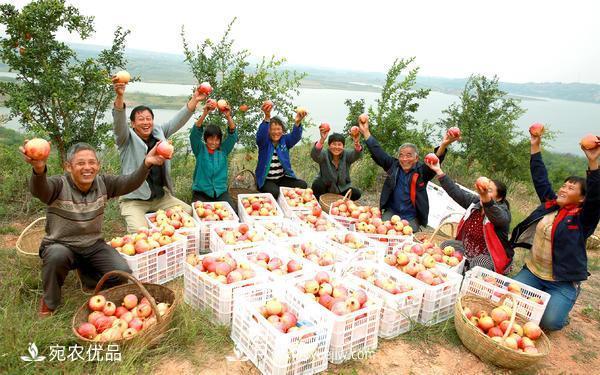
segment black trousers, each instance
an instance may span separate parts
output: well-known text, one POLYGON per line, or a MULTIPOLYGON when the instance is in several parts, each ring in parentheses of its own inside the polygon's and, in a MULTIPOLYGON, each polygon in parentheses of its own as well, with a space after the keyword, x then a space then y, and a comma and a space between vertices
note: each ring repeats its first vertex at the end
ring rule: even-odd
POLYGON ((259 190, 260 192, 267 193, 271 193, 276 200, 279 195, 280 190, 279 189, 281 186, 294 188, 298 187, 303 189, 307 188, 307 183, 303 180, 287 176, 285 176, 276 180, 272 180, 266 179, 264 185, 259 190))
MULTIPOLYGON (((313 182, 311 187, 316 198, 319 199, 320 196, 326 193, 330 193, 331 192, 328 185, 320 178, 316 178, 313 182)), ((339 193, 344 196, 350 188, 352 190, 350 197, 351 201, 355 201, 359 200, 362 195, 362 193, 360 189, 351 186, 351 187, 339 193)))
MULTIPOLYGON (((42 282, 44 293, 43 297, 47 306, 53 310, 57 308, 61 300, 61 289, 70 270, 80 269, 82 283, 88 287, 93 288, 105 273, 116 270, 133 273, 125 260, 114 248, 100 240, 91 246, 86 248, 69 247, 58 243, 43 245, 40 250, 40 256, 42 260, 42 282)), ((120 284, 123 280, 119 277, 111 277, 105 282, 104 287, 111 287, 120 284)))
POLYGON ((192 203, 196 201, 207 202, 211 202, 224 201, 230 204, 230 205, 236 213, 238 212, 237 207, 237 202, 233 202, 233 201, 228 191, 226 191, 222 194, 214 198, 209 196, 203 192, 196 191, 192 191, 192 203))

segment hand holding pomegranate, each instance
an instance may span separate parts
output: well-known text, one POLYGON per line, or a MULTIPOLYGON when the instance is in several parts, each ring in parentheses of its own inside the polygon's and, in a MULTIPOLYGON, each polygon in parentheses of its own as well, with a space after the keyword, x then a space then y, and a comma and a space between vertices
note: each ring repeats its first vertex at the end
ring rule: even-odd
POLYGON ((363 136, 365 140, 369 138, 370 136, 369 124, 369 120, 368 115, 364 114, 361 114, 358 118, 358 127, 360 132, 363 136))
POLYGON ((530 133, 531 155, 532 154, 542 151, 541 150, 541 139, 542 137, 541 132, 538 136, 537 133, 530 133))
POLYGON ((295 121, 296 126, 298 126, 306 116, 307 114, 308 113, 304 110, 300 111, 298 111, 296 112, 295 121))
POLYGON ((203 112, 207 114, 212 111, 216 109, 217 105, 216 101, 213 99, 207 99, 203 108, 203 112))
POLYGON ((272 110, 274 105, 272 101, 268 100, 267 100, 265 101, 264 101, 261 107, 261 109, 265 115, 265 120, 269 120, 271 116, 271 112, 272 110))
POLYGON ((26 162, 32 166, 36 174, 40 174, 44 172, 46 165, 46 163, 50 153, 50 143, 42 139, 36 139, 38 138, 30 140, 26 139, 23 145, 18 148, 22 154, 23 158, 26 162))
POLYGON ((161 156, 157 151, 158 148, 163 141, 160 141, 158 144, 149 151, 144 160, 144 165, 148 168, 155 165, 161 165, 165 162, 165 157, 161 156))
POLYGON ((126 87, 127 84, 125 83, 120 82, 118 78, 115 76, 114 75, 111 79, 113 83, 113 87, 115 92, 118 97, 122 97, 124 94, 126 87))
MULTIPOLYGON (((435 157, 435 159, 431 157, 426 157, 430 155, 429 153, 424 159, 424 163, 433 171, 439 176, 443 175, 444 173, 441 168, 441 166, 439 162, 439 158, 435 157)), ((434 154, 430 154, 434 156, 436 155, 434 154)))
POLYGON ((581 148, 585 154, 588 160, 589 169, 594 170, 598 169, 599 165, 600 151, 600 142, 596 147, 591 149, 585 147, 587 146, 583 144, 582 143, 581 148))
POLYGON ((448 129, 443 138, 442 143, 448 145, 454 142, 462 139, 460 129, 456 127, 452 127, 448 129))

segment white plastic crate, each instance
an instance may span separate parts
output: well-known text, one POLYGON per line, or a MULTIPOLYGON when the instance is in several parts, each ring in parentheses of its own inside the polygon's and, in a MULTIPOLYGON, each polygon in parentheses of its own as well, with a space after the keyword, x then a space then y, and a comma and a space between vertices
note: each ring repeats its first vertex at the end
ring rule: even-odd
POLYGON ((341 224, 334 220, 327 214, 324 212, 321 213, 321 217, 326 220, 330 224, 329 229, 322 231, 317 231, 312 224, 307 223, 304 219, 306 215, 311 214, 307 212, 294 212, 294 216, 291 219, 303 228, 305 232, 322 233, 334 233, 340 231, 344 231, 345 229, 341 224))
MULTIPOLYGON (((339 364, 351 359, 354 354, 372 352, 377 348, 381 309, 383 302, 375 296, 362 289, 367 293, 368 299, 374 302, 358 310, 342 316, 338 316, 298 290, 298 285, 303 285, 306 280, 313 279, 316 273, 312 273, 306 272, 302 278, 296 279, 296 283, 293 288, 294 292, 317 307, 323 314, 326 324, 332 333, 329 357, 329 362, 339 364)), ((352 282, 350 278, 342 278, 336 277, 336 274, 329 272, 334 284, 339 280, 347 289, 349 294, 361 288, 352 282)))
POLYGON ((236 303, 232 323, 231 337, 236 347, 247 356, 262 374, 269 375, 305 375, 319 373, 327 369, 328 363, 328 355, 331 337, 331 332, 324 322, 323 313, 295 293, 289 288, 272 285, 265 284, 256 286, 238 289, 235 294, 236 303), (262 315, 259 311, 259 307, 263 305, 269 300, 275 298, 287 305, 290 311, 296 315, 299 322, 304 324, 300 330, 289 333, 283 333, 275 329, 262 315))
POLYGON ((438 285, 432 286, 422 282, 414 277, 414 279, 424 286, 424 292, 421 310, 419 317, 419 322, 428 325, 433 325, 446 320, 454 315, 454 306, 460 290, 460 287, 463 277, 455 272, 442 268, 435 266, 448 280, 438 285))
MULTIPOLYGON (((306 212, 310 212, 315 205, 321 207, 315 197, 312 205, 309 201, 306 205, 300 206, 291 206, 284 195, 285 191, 293 190, 296 188, 284 187, 280 187, 280 193, 277 201, 285 217, 289 218, 293 216, 295 212, 301 211, 306 212)), ((305 190, 304 188, 300 190, 305 190)))
POLYGON ((302 228, 295 222, 288 218, 285 218, 280 221, 275 221, 263 222, 262 224, 265 229, 266 234, 268 239, 271 243, 276 245, 284 243, 294 243, 299 242, 304 240, 304 232, 302 228), (291 233, 292 235, 287 237, 283 237, 277 236, 274 232, 274 228, 282 229, 286 231, 291 233))
MULTIPOLYGON (((438 266, 442 269, 447 269, 452 271, 462 276, 466 260, 464 255, 462 259, 456 266, 451 266, 445 263, 436 261, 436 266, 438 266)), ((400 243, 390 250, 389 247, 386 254, 395 254, 396 251, 401 250, 404 246, 409 245, 418 244, 422 245, 423 244, 415 241, 414 242, 414 238, 407 238, 405 241, 400 243)), ((426 255, 424 254, 419 257, 419 259, 424 259, 422 258, 426 255)))
POLYGON ((217 234, 217 230, 234 228, 238 227, 241 223, 220 223, 211 225, 209 247, 211 252, 232 251, 237 251, 247 249, 265 244, 268 241, 266 236, 265 229, 259 223, 248 223, 249 229, 256 232, 261 238, 261 240, 253 242, 241 242, 233 244, 226 244, 222 238, 217 234))
POLYGON ((248 223, 254 221, 278 221, 284 218, 283 212, 274 198, 272 194, 268 193, 254 193, 250 194, 238 194, 238 209, 239 217, 242 222, 248 223), (243 198, 250 198, 252 197, 259 197, 268 198, 273 206, 277 210, 277 215, 273 216, 256 216, 250 215, 246 212, 245 208, 242 203, 243 198))
MULTIPOLYGON (((487 269, 478 266, 466 272, 464 280, 461 289, 461 294, 474 294, 489 299, 494 302, 498 302, 502 296, 508 292, 508 285, 513 282, 521 287, 521 295, 513 293, 517 306, 516 313, 526 321, 532 321, 539 324, 550 299, 550 295, 547 293, 487 269), (529 298, 535 298, 542 302, 541 304, 536 301, 529 300, 529 298), (488 278, 489 282, 484 280, 483 278, 488 278)), ((510 303, 508 299, 506 303, 510 303)))
POLYGON ((126 261, 132 271, 132 275, 141 282, 159 284, 163 284, 176 278, 183 274, 183 265, 186 255, 186 241, 183 236, 181 239, 164 246, 139 254, 131 256, 119 253, 126 261))
POLYGON ((199 251, 208 251, 210 242, 210 229, 212 225, 220 223, 231 223, 231 224, 239 222, 239 218, 229 203, 224 201, 220 202, 205 202, 196 201, 192 205, 193 216, 199 226, 199 234, 200 238, 199 245, 199 251), (198 215, 196 209, 199 204, 205 205, 209 205, 214 208, 215 203, 221 204, 229 213, 232 219, 231 220, 207 221, 203 221, 198 215))
MULTIPOLYGON (((194 227, 181 227, 174 232, 186 237, 186 242, 185 246, 186 254, 198 253, 199 249, 200 241, 199 226, 197 221, 191 216, 186 213, 182 213, 182 216, 192 218, 194 223, 194 227)), ((144 215, 148 223, 151 228, 157 228, 157 225, 150 219, 156 216, 156 213, 150 213, 144 215)))
POLYGON ((264 272, 269 281, 285 284, 292 284, 294 279, 300 278, 305 272, 314 270, 316 266, 311 262, 303 262, 299 259, 288 252, 277 250, 274 249, 272 245, 263 245, 234 253, 235 260, 241 260, 252 263, 259 272, 264 272), (254 262, 250 260, 252 256, 255 256, 260 253, 265 253, 271 258, 277 257, 281 259, 285 267, 290 260, 295 260, 302 266, 301 270, 291 273, 280 275, 274 273, 254 262))
POLYGON ((350 230, 357 221, 359 220, 355 218, 336 215, 332 215, 330 212, 329 215, 332 219, 336 221, 345 228, 349 230, 350 230))
POLYGON ((335 247, 329 242, 325 241, 323 237, 312 235, 313 239, 304 239, 304 241, 285 244, 281 244, 278 248, 283 252, 287 252, 298 259, 304 264, 307 264, 319 270, 326 271, 332 271, 337 264, 341 264, 349 259, 348 255, 335 247), (315 253, 319 258, 324 252, 330 252, 333 256, 334 263, 327 266, 323 266, 294 251, 294 249, 298 249, 302 247, 303 244, 312 246, 316 250, 315 253))
POLYGON ((361 233, 348 231, 344 230, 345 231, 339 231, 335 233, 327 233, 325 238, 327 243, 346 254, 351 258, 356 255, 360 254, 365 258, 369 258, 377 261, 384 257, 386 249, 385 245, 365 236, 361 233), (352 234, 357 241, 361 242, 363 246, 357 249, 351 247, 343 243, 344 239, 347 234, 352 234))
POLYGON ((386 235, 374 233, 369 233, 356 231, 355 225, 351 225, 350 230, 351 230, 364 235, 367 237, 379 242, 387 246, 388 251, 392 251, 398 245, 403 243, 408 240, 412 240, 413 235, 386 235))
MULTIPOLYGON (((256 272, 256 277, 229 284, 224 284, 209 276, 206 272, 202 272, 198 269, 186 262, 185 261, 184 272, 184 301, 193 307, 200 309, 209 309, 213 314, 215 321, 220 324, 230 325, 233 311, 234 301, 234 291, 237 289, 266 282, 264 273, 258 272, 254 266, 250 264, 250 268, 256 272)), ((225 252, 201 255, 200 260, 207 256, 221 256, 227 253, 225 252)))
POLYGON ((344 274, 349 276, 355 284, 367 291, 369 295, 374 295, 384 302, 381 313, 379 332, 379 337, 389 339, 411 330, 414 325, 418 320, 423 298, 424 290, 422 283, 394 268, 382 263, 378 263, 370 261, 365 261, 346 269, 344 274), (374 277, 393 280, 396 283, 409 286, 413 289, 403 293, 393 294, 375 285, 371 282, 367 280, 354 275, 354 272, 363 270, 368 268, 372 269, 374 277))

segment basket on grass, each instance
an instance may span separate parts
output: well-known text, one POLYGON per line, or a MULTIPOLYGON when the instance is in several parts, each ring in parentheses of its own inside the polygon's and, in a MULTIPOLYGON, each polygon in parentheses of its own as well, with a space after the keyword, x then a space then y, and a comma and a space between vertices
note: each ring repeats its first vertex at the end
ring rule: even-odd
POLYGON ((16 243, 17 252, 21 261, 30 266, 41 266, 41 261, 39 255, 39 250, 41 242, 45 234, 46 217, 40 217, 28 225, 21 233, 16 243))
MULTIPOLYGON (((541 336, 534 342, 539 352, 534 354, 517 351, 504 346, 494 341, 469 321, 463 312, 464 307, 469 307, 471 311, 490 310, 501 305, 506 298, 514 298, 509 294, 507 294, 496 304, 485 298, 473 295, 464 295, 459 297, 455 305, 455 326, 457 333, 463 344, 468 349, 482 360, 503 368, 517 369, 524 368, 535 364, 548 356, 550 349, 550 342, 546 335, 542 332, 541 336)), ((512 313, 510 323, 503 338, 505 338, 511 331, 512 327, 515 322, 522 325, 526 322, 516 315, 516 308, 512 308, 512 313)), ((516 306, 513 299, 512 307, 516 306)))
POLYGON ((322 194, 319 198, 319 203, 324 211, 327 213, 329 213, 332 204, 339 199, 348 200, 351 195, 352 190, 350 188, 343 196, 339 194, 329 193, 322 194))
POLYGON ((237 202, 238 194, 250 194, 258 192, 257 187, 257 183, 255 174, 251 170, 243 169, 234 177, 232 181, 229 189, 229 193, 233 202, 237 202), (252 179, 249 181, 250 177, 252 179))
MULTIPOLYGON (((107 301, 122 301, 125 296, 129 294, 133 294, 137 296, 142 295, 148 299, 155 316, 157 320, 156 323, 140 331, 135 335, 128 339, 121 339, 109 342, 115 344, 139 347, 150 347, 158 343, 166 331, 168 326, 172 319, 174 310, 177 302, 175 294, 172 290, 162 285, 155 284, 141 283, 131 275, 122 271, 110 271, 104 275, 98 283, 95 290, 94 295, 100 294, 104 296, 107 301), (133 283, 120 285, 106 290, 101 289, 106 280, 112 276, 118 276, 127 279, 133 283), (158 310, 156 301, 168 303, 169 307, 162 317, 158 310)), ((82 336, 77 332, 77 327, 82 323, 87 322, 88 316, 91 312, 86 301, 77 311, 72 320, 72 330, 79 341, 86 344, 97 342, 82 336)))

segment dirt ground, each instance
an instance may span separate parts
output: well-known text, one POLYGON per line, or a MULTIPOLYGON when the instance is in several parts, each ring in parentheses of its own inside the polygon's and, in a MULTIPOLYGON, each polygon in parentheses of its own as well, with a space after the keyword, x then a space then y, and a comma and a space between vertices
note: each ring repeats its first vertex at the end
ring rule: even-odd
MULTIPOLYGON (((421 342, 408 342, 398 338, 390 341, 380 339, 377 350, 373 356, 362 361, 358 360, 340 365, 330 365, 327 373, 336 374, 511 374, 600 374, 600 322, 589 317, 590 311, 594 314, 600 314, 600 271, 595 271, 582 288, 582 292, 570 317, 570 324, 559 332, 551 332, 549 336, 552 346, 551 353, 545 361, 533 367, 516 372, 507 371, 482 362, 462 345, 444 344, 421 342)), ((250 361, 239 361, 232 350, 223 356, 206 351, 200 343, 194 350, 194 358, 184 357, 169 358, 162 361, 161 365, 154 370, 154 374, 260 374, 250 361)), ((18 237, 15 233, 0 235, 0 248, 14 248, 18 237)), ((22 230, 26 225, 19 223, 10 223, 14 228, 22 230)), ((600 257, 600 249, 590 253, 590 258, 600 257)))

